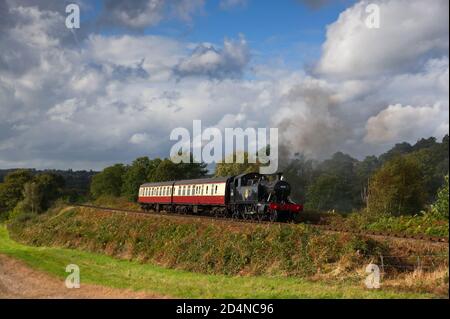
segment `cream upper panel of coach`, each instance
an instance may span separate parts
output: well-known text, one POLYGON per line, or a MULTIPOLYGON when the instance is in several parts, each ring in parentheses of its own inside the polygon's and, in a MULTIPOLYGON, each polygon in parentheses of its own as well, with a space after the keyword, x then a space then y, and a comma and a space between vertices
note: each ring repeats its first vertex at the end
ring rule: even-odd
POLYGON ((224 196, 225 194, 226 183, 208 183, 204 184, 195 184, 175 185, 174 190, 174 196, 224 196))
POLYGON ((172 186, 155 186, 153 187, 140 187, 139 192, 139 196, 150 197, 162 197, 171 196, 172 194, 172 186))

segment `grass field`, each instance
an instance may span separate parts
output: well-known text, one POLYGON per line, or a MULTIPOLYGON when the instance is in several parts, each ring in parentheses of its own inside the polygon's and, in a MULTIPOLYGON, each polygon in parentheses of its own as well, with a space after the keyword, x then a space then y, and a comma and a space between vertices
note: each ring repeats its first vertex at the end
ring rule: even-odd
POLYGON ((81 271, 81 284, 88 283, 117 288, 126 288, 138 291, 144 291, 170 297, 187 298, 432 298, 434 295, 402 292, 381 289, 377 290, 367 290, 363 284, 352 283, 314 282, 296 278, 276 277, 246 277, 215 275, 208 275, 163 268, 154 265, 116 259, 108 256, 69 249, 25 246, 10 239, 5 225, 0 225, 0 253, 19 259, 34 268, 65 279, 65 266, 72 263, 77 264, 81 271))

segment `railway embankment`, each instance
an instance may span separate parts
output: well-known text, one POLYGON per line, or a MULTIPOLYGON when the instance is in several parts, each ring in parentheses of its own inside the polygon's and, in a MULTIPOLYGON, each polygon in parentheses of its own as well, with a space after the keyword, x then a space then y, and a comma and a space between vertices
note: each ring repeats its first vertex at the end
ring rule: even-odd
POLYGON ((448 246, 378 240, 355 234, 326 232, 303 224, 268 225, 235 223, 231 221, 224 221, 151 215, 135 215, 124 213, 116 213, 81 207, 60 207, 40 216, 25 220, 16 220, 8 225, 12 238, 27 245, 72 248, 105 254, 123 259, 136 260, 173 268, 209 274, 290 276, 294 277, 360 280, 366 276, 365 267, 372 262, 380 266, 386 278, 395 278, 420 271, 430 273, 448 268, 448 246))

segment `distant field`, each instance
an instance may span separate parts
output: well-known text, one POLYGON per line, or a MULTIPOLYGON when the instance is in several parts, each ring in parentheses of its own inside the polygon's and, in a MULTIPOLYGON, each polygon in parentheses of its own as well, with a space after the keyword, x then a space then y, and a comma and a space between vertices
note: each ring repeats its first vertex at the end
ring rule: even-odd
POLYGON ((74 263, 80 266, 82 282, 117 288, 127 288, 132 290, 149 292, 170 297, 189 298, 433 298, 431 294, 399 292, 390 289, 368 290, 360 283, 314 282, 297 278, 271 277, 260 276, 254 277, 244 277, 217 275, 208 275, 164 268, 154 265, 116 259, 108 256, 70 249, 26 246, 13 241, 9 237, 6 226, 0 225, 0 254, 4 254, 24 261, 27 265, 58 277, 63 278, 67 275, 64 271, 66 265, 74 263))

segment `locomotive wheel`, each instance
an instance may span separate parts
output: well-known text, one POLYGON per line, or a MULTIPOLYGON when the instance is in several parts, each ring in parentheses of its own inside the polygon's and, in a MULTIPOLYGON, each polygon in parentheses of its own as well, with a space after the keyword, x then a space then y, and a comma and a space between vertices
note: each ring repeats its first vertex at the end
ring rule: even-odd
POLYGON ((276 222, 278 218, 278 212, 275 210, 269 210, 269 221, 272 222, 276 222))

